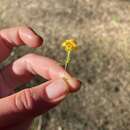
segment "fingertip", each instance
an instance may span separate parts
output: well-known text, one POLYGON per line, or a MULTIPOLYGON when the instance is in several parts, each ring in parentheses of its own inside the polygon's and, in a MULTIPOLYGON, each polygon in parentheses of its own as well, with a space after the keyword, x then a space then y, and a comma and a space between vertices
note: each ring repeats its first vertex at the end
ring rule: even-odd
POLYGON ((39 36, 35 37, 33 37, 33 41, 31 45, 32 48, 36 48, 41 46, 43 43, 43 38, 39 36))
POLYGON ((76 81, 75 84, 75 88, 73 89, 73 93, 74 92, 78 91, 81 87, 81 81, 75 78, 73 79, 76 81))
POLYGON ((67 79, 66 77, 66 80, 70 86, 70 92, 75 92, 79 90, 81 85, 81 81, 76 79, 76 78, 67 79))
POLYGON ((76 78, 71 76, 66 72, 67 73, 63 73, 59 76, 61 77, 69 84, 70 88, 69 87, 70 91, 71 92, 75 92, 79 90, 81 85, 81 81, 77 79, 76 78))
POLYGON ((37 44, 33 44, 35 45, 31 47, 38 47, 42 45, 44 41, 44 39, 34 31, 31 27, 26 27, 29 29, 30 29, 37 38, 35 38, 35 43, 37 44))
POLYGON ((19 30, 19 35, 23 42, 27 44, 29 46, 35 48, 40 46, 43 42, 43 38, 41 37, 29 27, 20 27, 19 30))

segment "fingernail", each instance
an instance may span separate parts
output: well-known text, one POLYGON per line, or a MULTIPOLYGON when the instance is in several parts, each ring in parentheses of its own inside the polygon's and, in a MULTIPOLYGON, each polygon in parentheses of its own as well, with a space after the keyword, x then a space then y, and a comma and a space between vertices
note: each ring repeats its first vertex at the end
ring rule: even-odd
POLYGON ((64 98, 68 93, 69 91, 68 90, 68 86, 66 82, 66 81, 63 80, 65 79, 58 79, 52 83, 48 86, 47 85, 46 92, 46 93, 48 97, 48 99, 53 100, 60 100, 64 98))
POLYGON ((40 37, 29 28, 25 27, 24 27, 19 30, 19 31, 22 37, 21 37, 23 41, 27 43, 30 47, 37 47, 41 45, 43 41, 44 40, 40 37))
POLYGON ((64 74, 61 74, 61 78, 63 78, 70 86, 70 91, 75 91, 79 90, 81 85, 81 81, 75 78, 70 76, 70 75, 66 73, 62 73, 64 74))
POLYGON ((34 35, 35 38, 35 36, 33 32, 32 32, 30 28, 23 27, 20 31, 20 34, 21 32, 23 36, 24 34, 27 38, 28 36, 28 39, 32 39, 34 35))
MULTIPOLYGON (((33 28, 29 27, 28 27, 39 39, 42 43, 44 39, 33 30, 33 28)), ((30 31, 30 33, 31 33, 31 32, 30 31)))

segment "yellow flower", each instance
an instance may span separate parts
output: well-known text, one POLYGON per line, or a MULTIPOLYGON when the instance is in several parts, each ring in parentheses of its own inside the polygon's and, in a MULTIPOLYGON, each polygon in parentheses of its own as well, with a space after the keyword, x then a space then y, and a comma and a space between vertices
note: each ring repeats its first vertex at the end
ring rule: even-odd
POLYGON ((77 50, 78 47, 76 41, 74 39, 70 39, 65 41, 62 43, 62 46, 65 50, 67 54, 65 62, 65 68, 66 70, 68 66, 71 60, 71 59, 70 55, 72 50, 77 50))
POLYGON ((62 47, 64 48, 66 52, 70 52, 70 51, 78 49, 77 48, 77 44, 75 40, 73 39, 69 39, 71 40, 67 40, 62 43, 62 47))

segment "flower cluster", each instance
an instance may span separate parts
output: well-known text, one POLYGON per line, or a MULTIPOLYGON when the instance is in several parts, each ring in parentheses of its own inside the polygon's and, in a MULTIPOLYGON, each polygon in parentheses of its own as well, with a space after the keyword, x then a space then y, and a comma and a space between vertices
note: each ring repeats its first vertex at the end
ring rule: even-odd
POLYGON ((70 55, 73 50, 77 50, 78 46, 77 47, 77 43, 74 39, 70 39, 65 41, 62 43, 62 46, 65 50, 67 54, 65 62, 65 69, 67 69, 67 67, 69 64, 71 60, 71 59, 70 55))
POLYGON ((69 39, 71 40, 67 40, 62 43, 62 46, 65 50, 67 52, 74 50, 78 49, 77 48, 77 44, 75 40, 73 39, 69 39))

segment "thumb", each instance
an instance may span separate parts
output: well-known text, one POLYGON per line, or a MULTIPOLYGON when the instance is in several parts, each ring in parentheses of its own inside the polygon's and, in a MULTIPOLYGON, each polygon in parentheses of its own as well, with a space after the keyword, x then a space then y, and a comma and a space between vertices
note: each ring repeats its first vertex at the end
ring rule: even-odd
POLYGON ((54 79, 56 80, 49 81, 33 88, 31 88, 25 89, 13 95, 0 99, 0 127, 7 126, 7 124, 10 125, 14 123, 20 122, 23 120, 30 119, 42 113, 44 113, 55 106, 61 101, 63 100, 68 93, 69 87, 68 83, 63 79, 54 79))

